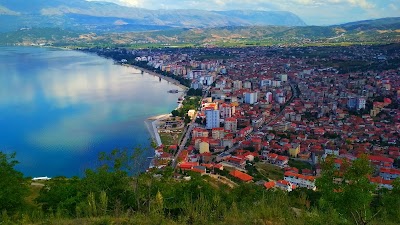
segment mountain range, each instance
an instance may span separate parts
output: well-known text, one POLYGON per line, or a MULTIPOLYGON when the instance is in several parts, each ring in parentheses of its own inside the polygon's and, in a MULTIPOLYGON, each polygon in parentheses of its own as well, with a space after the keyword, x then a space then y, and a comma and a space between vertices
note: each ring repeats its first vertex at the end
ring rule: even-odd
POLYGON ((140 8, 123 6, 107 2, 96 2, 81 0, 0 0, 0 32, 14 31, 24 27, 53 28, 55 27, 82 31, 105 32, 160 30, 174 28, 198 28, 232 26, 267 25, 288 26, 305 26, 306 24, 296 15, 290 12, 284 11, 264 11, 246 10, 224 11, 209 11, 197 9, 165 10, 152 10, 140 8))

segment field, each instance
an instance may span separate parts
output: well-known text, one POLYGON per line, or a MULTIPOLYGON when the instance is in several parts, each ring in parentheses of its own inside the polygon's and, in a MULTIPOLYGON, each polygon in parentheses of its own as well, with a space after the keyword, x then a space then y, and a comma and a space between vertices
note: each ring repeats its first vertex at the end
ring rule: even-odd
POLYGON ((255 165, 260 174, 272 180, 282 180, 284 177, 284 171, 280 168, 271 164, 262 162, 260 162, 255 165))

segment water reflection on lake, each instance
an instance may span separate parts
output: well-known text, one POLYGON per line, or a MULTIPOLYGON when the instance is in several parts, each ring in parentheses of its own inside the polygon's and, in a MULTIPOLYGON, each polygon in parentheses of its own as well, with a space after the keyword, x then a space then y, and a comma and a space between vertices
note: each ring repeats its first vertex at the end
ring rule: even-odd
MULTIPOLYGON (((115 148, 132 148, 138 145, 149 147, 149 135, 145 126, 144 121, 147 117, 163 113, 167 113, 176 107, 176 101, 180 94, 167 94, 167 90, 178 88, 164 80, 160 82, 158 78, 147 74, 142 75, 139 71, 129 67, 114 65, 112 61, 96 56, 74 51, 66 51, 42 48, 4 47, 0 49, 0 126, 2 130, 0 137, 0 150, 7 152, 17 152, 17 157, 21 164, 17 167, 28 176, 49 176, 62 175, 66 176, 81 175, 84 169, 94 165, 99 151, 109 151, 115 148)), ((153 154, 150 150, 144 153, 144 158, 153 154)))

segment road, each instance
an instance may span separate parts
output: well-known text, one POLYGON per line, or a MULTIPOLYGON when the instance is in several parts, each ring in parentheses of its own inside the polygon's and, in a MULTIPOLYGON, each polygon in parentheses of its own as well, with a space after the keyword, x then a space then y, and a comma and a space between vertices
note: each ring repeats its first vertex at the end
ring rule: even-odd
MULTIPOLYGON (((189 139, 190 141, 190 137, 193 130, 196 126, 196 125, 195 121, 197 117, 198 111, 196 111, 196 113, 192 120, 189 124, 185 129, 183 133, 183 137, 179 143, 180 143, 178 150, 174 158, 172 163, 172 167, 175 169, 177 165, 178 161, 178 157, 180 154, 184 149, 189 139)), ((208 87, 202 97, 200 101, 201 102, 208 95, 210 88, 211 87, 208 87)))

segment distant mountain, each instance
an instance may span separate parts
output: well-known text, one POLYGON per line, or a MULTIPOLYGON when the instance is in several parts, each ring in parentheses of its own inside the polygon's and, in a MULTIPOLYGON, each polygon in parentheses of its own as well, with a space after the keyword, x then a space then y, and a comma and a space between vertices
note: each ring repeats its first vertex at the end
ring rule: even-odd
POLYGON ((82 0, 0 0, 0 31, 5 32, 19 29, 22 27, 49 27, 70 28, 85 31, 103 32, 118 31, 159 30, 171 28, 199 28, 229 26, 270 25, 295 26, 304 26, 305 24, 299 17, 290 12, 258 11, 214 11, 196 10, 192 9, 188 10, 151 10, 140 8, 128 7, 106 2, 90 2, 82 0))
POLYGON ((228 11, 215 11, 216 13, 227 16, 235 17, 251 23, 253 25, 265 25, 286 26, 306 26, 306 24, 296 15, 290 12, 284 11, 266 11, 244 10, 232 10, 228 11))
MULTIPOLYGON (((374 20, 361 21, 331 26, 299 26, 295 27, 283 26, 234 26, 198 28, 172 28, 161 24, 148 25, 139 23, 136 19, 131 19, 116 17, 108 17, 68 13, 64 15, 68 17, 70 28, 75 26, 73 21, 78 21, 85 24, 85 29, 78 27, 74 29, 63 29, 61 25, 66 20, 61 17, 53 17, 51 21, 42 19, 41 24, 47 24, 49 28, 26 28, 11 32, 0 33, 0 45, 17 44, 47 44, 61 46, 69 45, 80 46, 112 46, 161 47, 166 45, 187 46, 207 46, 211 45, 232 47, 237 46, 278 45, 339 44, 349 44, 353 43, 368 44, 400 43, 400 18, 386 18, 374 20), (102 30, 111 32, 97 33, 89 32, 93 30, 102 30), (139 30, 147 32, 126 32, 131 30, 139 30), (55 24, 60 24, 59 28, 50 28, 55 24), (151 29, 156 31, 147 31, 151 29)), ((8 15, 3 14, 3 18, 14 19, 19 18, 20 22, 30 22, 31 25, 39 22, 32 19, 36 16, 31 14, 20 17, 18 13, 26 13, 13 8, 7 8, 8 15)), ((254 24, 257 19, 253 18, 254 24)))

